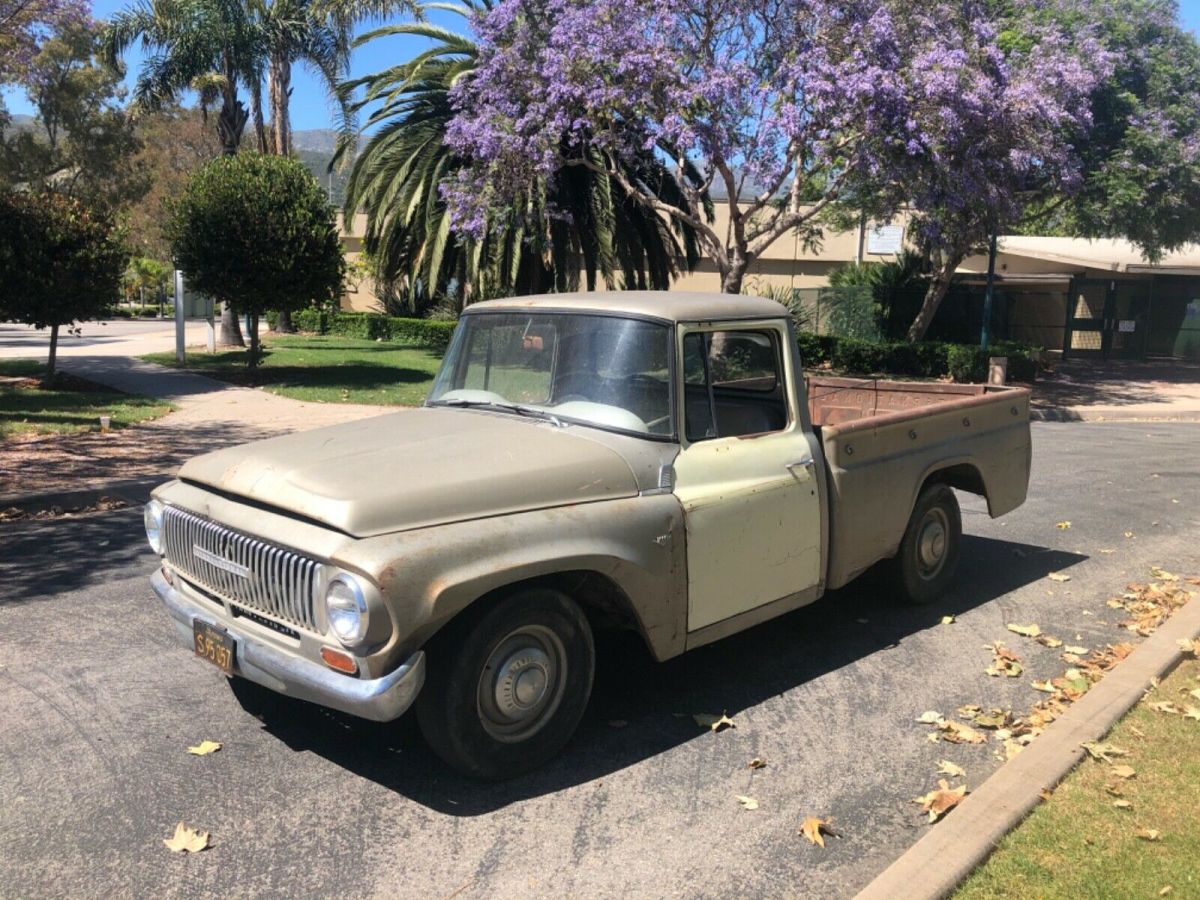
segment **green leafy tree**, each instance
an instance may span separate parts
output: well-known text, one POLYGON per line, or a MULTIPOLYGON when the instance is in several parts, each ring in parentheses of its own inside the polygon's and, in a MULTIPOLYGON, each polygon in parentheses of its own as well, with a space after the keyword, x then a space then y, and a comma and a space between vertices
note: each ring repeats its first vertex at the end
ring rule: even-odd
POLYGON ((121 279, 127 258, 121 235, 108 212, 78 199, 52 193, 10 193, 0 196, 0 317, 51 330, 46 380, 51 381, 55 377, 57 345, 60 327, 100 317, 118 297, 121 279))
MULTIPOLYGON (((1200 239, 1200 42, 1179 20, 1178 5, 1172 0, 1113 0, 1104 4, 1042 8, 1042 15, 1065 15, 1067 28, 1076 28, 1091 18, 1112 63, 1111 73, 1094 90, 1090 101, 1093 123, 1089 141, 1081 147, 1084 177, 1078 193, 1043 198, 1021 229, 1025 233, 1054 233, 1072 236, 1125 238, 1137 245, 1150 260, 1200 239)), ((1020 33, 1006 35, 1009 41, 1020 42, 1020 33)))
POLYGON ((334 303, 341 293, 345 266, 334 215, 319 184, 297 159, 245 153, 215 160, 196 172, 181 198, 169 204, 171 218, 168 229, 175 259, 192 287, 251 317, 249 367, 257 366, 259 351, 257 318, 267 310, 298 309, 314 304, 334 303))
MULTIPOLYGON (((454 293, 457 304, 519 292, 595 288, 598 278, 610 287, 666 289, 683 266, 690 270, 700 258, 694 229, 633 200, 624 184, 637 183, 671 206, 685 203, 681 189, 650 151, 611 161, 601 150, 591 150, 597 164, 592 167, 564 166, 550 178, 540 179, 505 210, 492 212, 480 236, 454 235, 440 188, 461 168, 462 160, 445 143, 446 129, 455 113, 450 91, 476 66, 478 49, 472 38, 424 21, 382 27, 359 38, 358 44, 401 34, 425 37, 432 45, 412 59, 342 86, 344 97, 366 88, 355 108, 375 107, 366 125, 375 131, 353 163, 343 211, 348 219, 360 210, 366 214, 365 247, 374 257, 376 279, 399 290, 412 306, 454 293), (607 165, 618 165, 626 182, 605 173, 607 165)), ((452 5, 434 4, 470 19, 491 9, 489 0, 468 0, 452 5)), ((345 134, 334 163, 347 157, 354 142, 345 134)), ((692 170, 692 184, 697 187, 700 177, 692 170)))
POLYGON ((37 113, 30 126, 0 131, 0 183, 38 192, 52 190, 117 209, 137 200, 149 189, 149 179, 136 157, 141 145, 121 104, 124 91, 117 76, 93 59, 98 45, 98 29, 90 23, 67 22, 45 37, 15 76, 15 83, 27 96, 37 113))

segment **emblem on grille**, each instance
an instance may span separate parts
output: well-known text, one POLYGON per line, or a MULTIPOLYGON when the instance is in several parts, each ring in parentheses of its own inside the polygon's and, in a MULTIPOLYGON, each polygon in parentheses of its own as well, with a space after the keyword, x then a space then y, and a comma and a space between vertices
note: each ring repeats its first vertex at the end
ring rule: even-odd
POLYGON ((249 580, 251 573, 250 569, 216 554, 194 543, 192 549, 195 557, 237 577, 249 580))

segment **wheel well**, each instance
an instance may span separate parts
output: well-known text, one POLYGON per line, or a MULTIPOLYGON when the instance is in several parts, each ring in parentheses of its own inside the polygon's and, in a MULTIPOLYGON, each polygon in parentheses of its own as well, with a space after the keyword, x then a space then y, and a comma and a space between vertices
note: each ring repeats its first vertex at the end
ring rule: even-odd
POLYGON ((593 628, 632 630, 645 637, 631 601, 622 588, 611 578, 599 572, 581 569, 537 576, 510 583, 487 592, 467 608, 476 608, 486 599, 502 597, 532 587, 542 587, 558 590, 567 595, 580 605, 593 628))
POLYGON ((963 463, 938 470, 930 474, 922 485, 921 492, 930 485, 941 484, 971 493, 986 497, 987 493, 986 486, 980 471, 973 464, 963 463))

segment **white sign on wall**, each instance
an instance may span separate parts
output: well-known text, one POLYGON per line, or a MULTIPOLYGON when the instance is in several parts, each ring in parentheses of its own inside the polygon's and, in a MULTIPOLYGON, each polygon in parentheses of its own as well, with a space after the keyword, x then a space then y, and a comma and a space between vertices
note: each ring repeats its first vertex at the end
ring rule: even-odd
POLYGON ((874 255, 896 255, 903 250, 904 227, 900 225, 874 225, 868 233, 867 253, 874 255))

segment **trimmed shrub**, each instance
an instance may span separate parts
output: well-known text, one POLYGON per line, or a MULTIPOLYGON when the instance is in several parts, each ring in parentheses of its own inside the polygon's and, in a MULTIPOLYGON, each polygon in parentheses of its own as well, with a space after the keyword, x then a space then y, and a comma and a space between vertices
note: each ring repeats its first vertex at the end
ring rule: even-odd
POLYGON ((354 338, 406 344, 441 350, 447 347, 456 322, 447 320, 417 319, 385 316, 369 313, 341 312, 334 313, 310 308, 293 313, 292 322, 298 331, 317 334, 330 334, 354 338))
POLYGON ((976 346, 931 342, 913 343, 903 342, 873 342, 850 338, 800 332, 797 339, 802 364, 809 368, 827 365, 848 375, 861 376, 882 375, 921 378, 942 378, 948 376, 959 383, 979 383, 987 380, 989 357, 1004 356, 1008 357, 1008 376, 1010 381, 1029 383, 1034 381, 1041 366, 1035 356, 1040 352, 1033 348, 1010 342, 1000 342, 983 351, 976 346))

